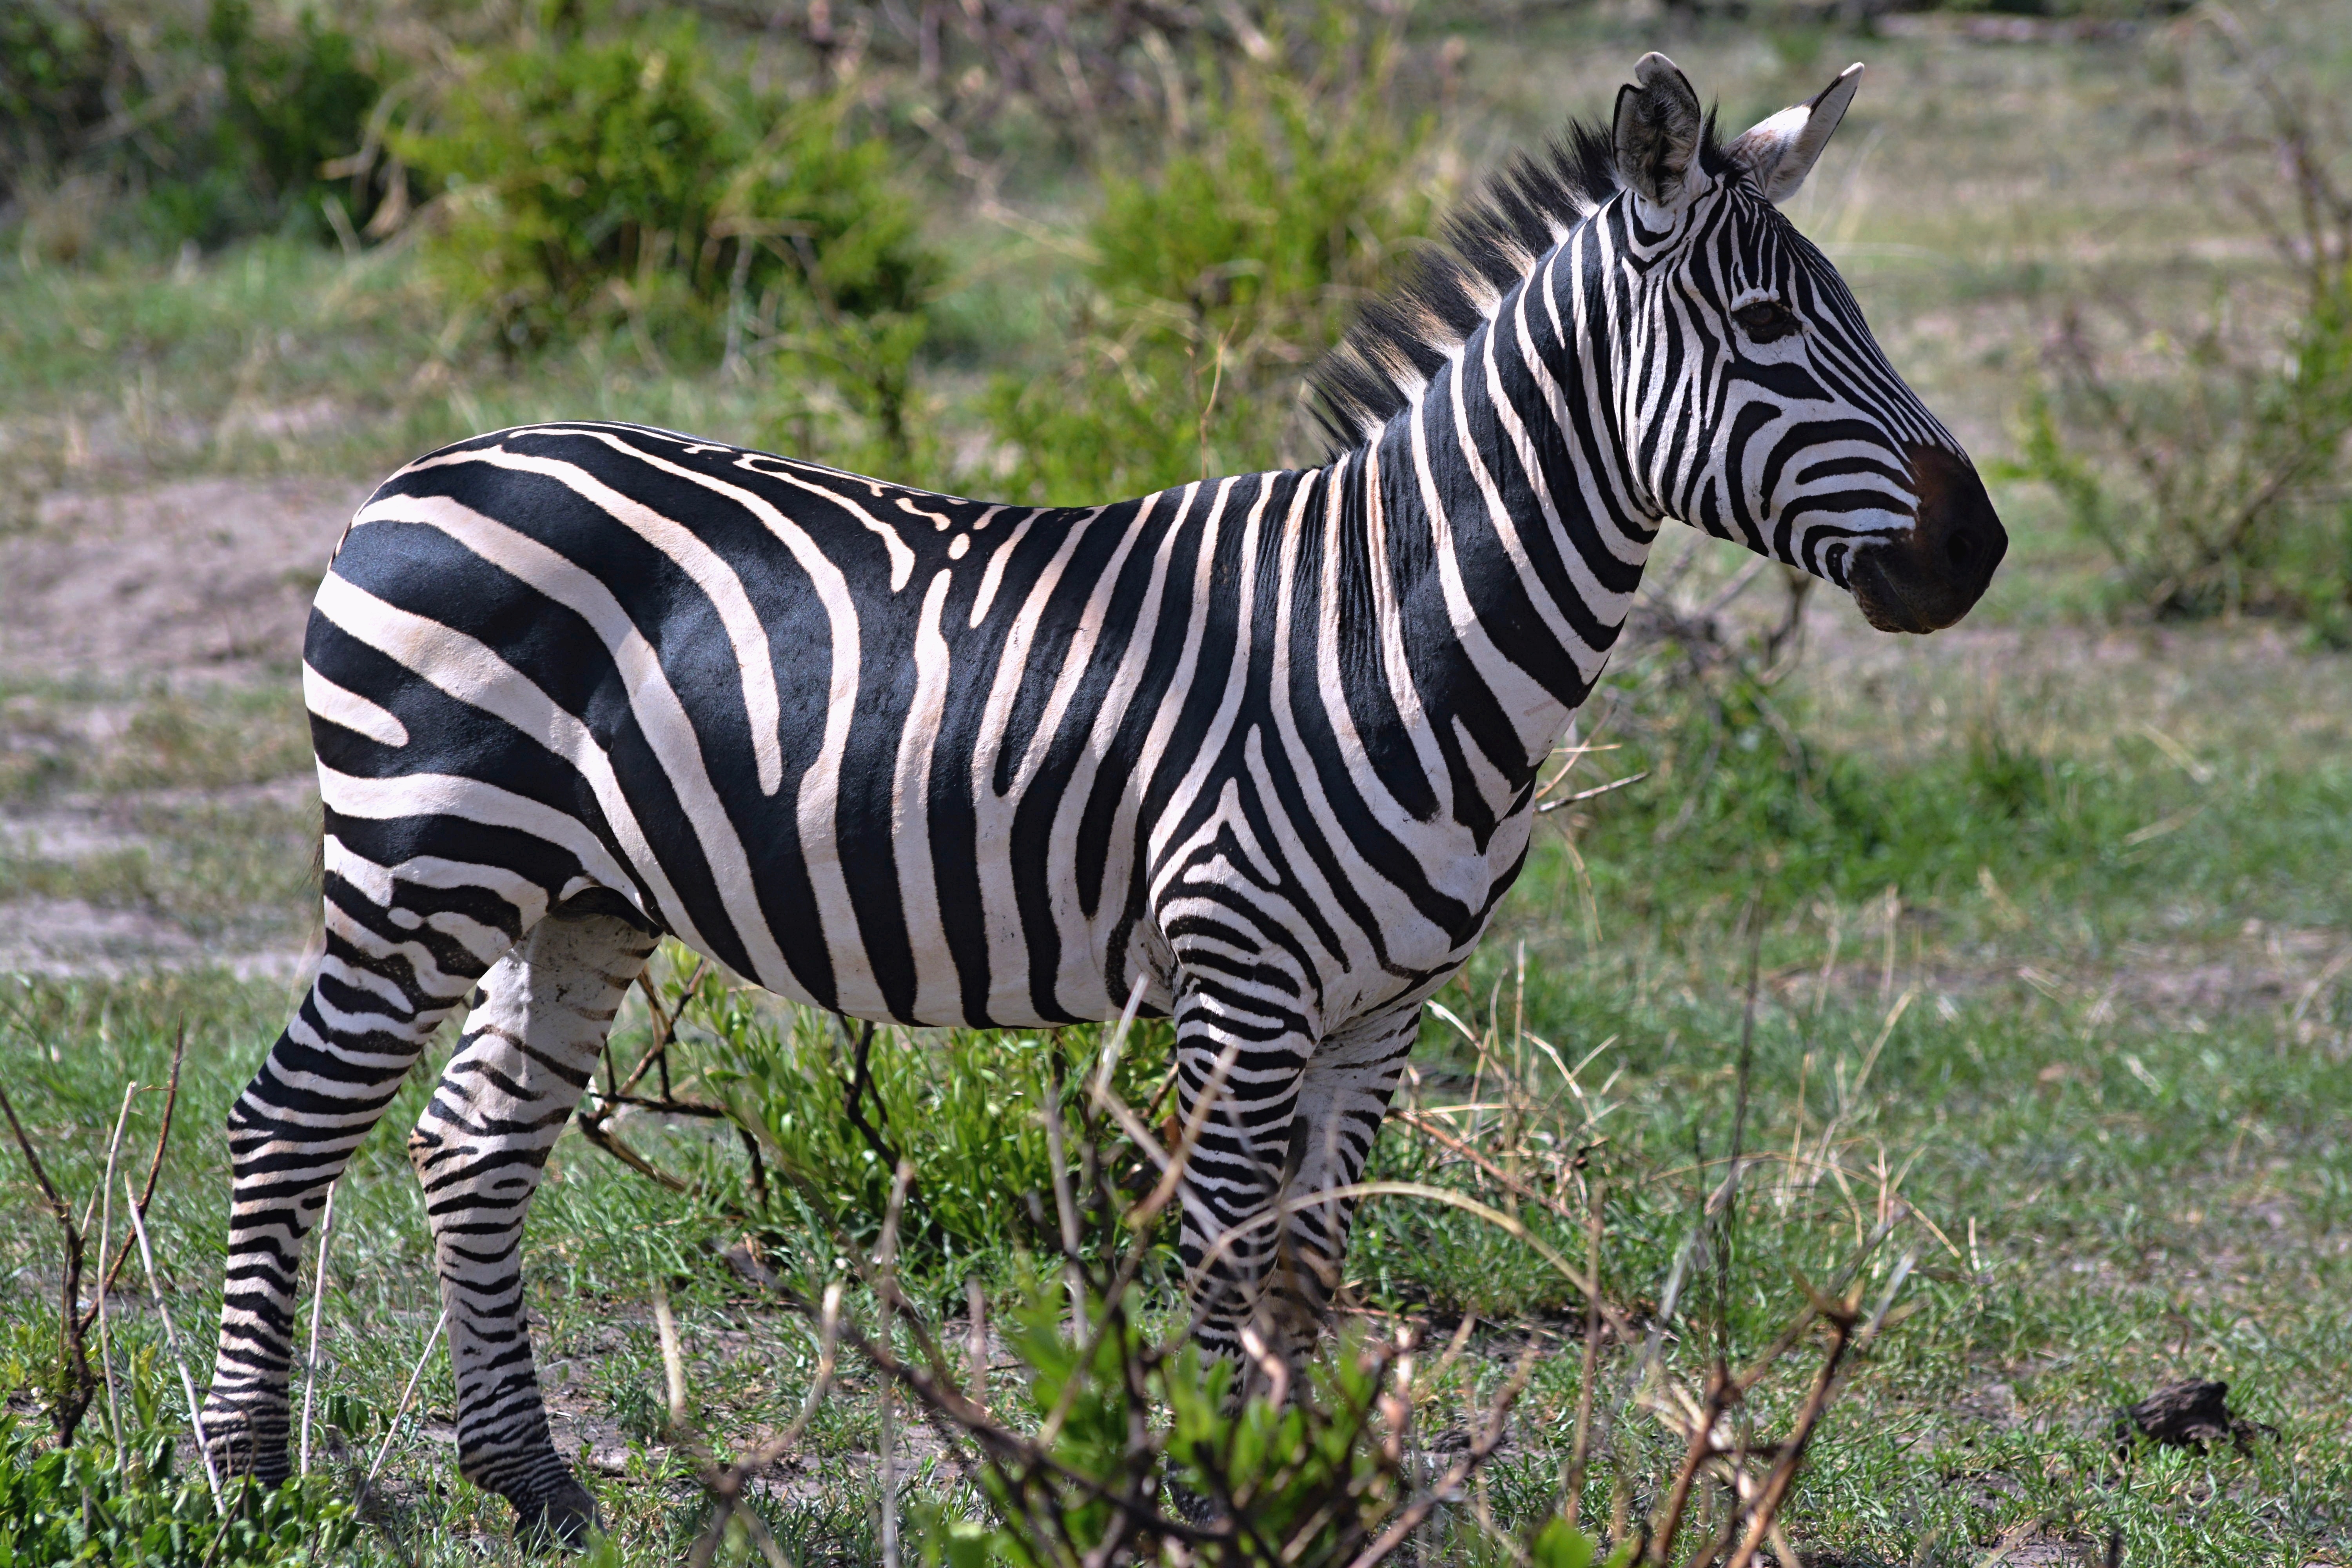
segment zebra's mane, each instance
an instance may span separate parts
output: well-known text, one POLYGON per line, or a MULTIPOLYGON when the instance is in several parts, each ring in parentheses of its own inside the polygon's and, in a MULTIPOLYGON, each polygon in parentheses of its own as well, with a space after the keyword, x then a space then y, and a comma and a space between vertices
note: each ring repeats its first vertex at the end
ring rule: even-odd
MULTIPOLYGON (((1375 437, 1391 417, 1409 407, 1421 390, 1551 248, 1620 189, 1612 131, 1608 122, 1573 121, 1538 154, 1518 153, 1487 181, 1479 194, 1446 222, 1440 245, 1423 251, 1392 290, 1366 303, 1340 342, 1309 374, 1318 419, 1339 451, 1375 437)), ((1727 168, 1713 110, 1706 117, 1699 155, 1700 168, 1716 174, 1727 168)))

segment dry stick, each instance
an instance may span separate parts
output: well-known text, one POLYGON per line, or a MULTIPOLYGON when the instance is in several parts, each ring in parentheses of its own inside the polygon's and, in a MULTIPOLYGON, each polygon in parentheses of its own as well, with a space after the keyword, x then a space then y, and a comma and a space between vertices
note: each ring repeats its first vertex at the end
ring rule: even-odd
POLYGON ((17 1143, 43 1196, 63 1233, 64 1271, 61 1287, 60 1344, 61 1370, 70 1386, 51 1413, 60 1447, 68 1443, 88 1405, 94 1384, 88 1364, 79 1294, 84 1244, 82 1233, 42 1164, 4 1089, 0 1089, 0 1112, 4 1112, 17 1143))
POLYGON ((642 1175, 670 1190, 684 1194, 692 1194, 693 1184, 656 1168, 624 1143, 600 1121, 583 1117, 576 1120, 583 1136, 593 1144, 642 1175))
POLYGON ((1724 1568, 1748 1568, 1760 1544, 1773 1526, 1780 1507, 1792 1483, 1812 1434, 1825 1408, 1834 1376, 1853 1339, 1852 1317, 1831 1318, 1832 1346, 1808 1393, 1790 1437, 1783 1447, 1756 1503, 1749 1526, 1724 1568))
MULTIPOLYGON (((1597 1294, 1588 1295, 1581 1374, 1575 1423, 1575 1433, 1563 1512, 1571 1525, 1581 1527, 1581 1498, 1586 1482, 1600 1344, 1600 1314, 1597 1294)), ((1588 1272, 1596 1283, 1603 1226, 1603 1196, 1606 1184, 1596 1179, 1592 1185, 1588 1232, 1588 1272)))
POLYGON ((1051 1179, 1070 1310, 1070 1338, 1074 1343, 1081 1337, 1086 1310, 1084 1273, 1079 1258, 1079 1227, 1070 1181, 1062 1124, 1057 1101, 1063 1088, 1058 1068, 1051 1079, 1042 1105, 1051 1179))
MULTIPOLYGON (((111 1364, 110 1324, 103 1279, 93 1307, 99 1335, 100 1365, 106 1389, 110 1433, 115 1450, 116 1469, 121 1473, 124 1459, 117 1393, 111 1364)), ((103 1200, 98 1256, 102 1263, 107 1255, 110 1235, 113 1181, 119 1150, 131 1106, 140 1086, 135 1079, 127 1083, 109 1145, 101 1187, 103 1200)))
MULTIPOLYGON (((884 1285, 880 1296, 882 1338, 886 1345, 891 1342, 898 1289, 895 1271, 898 1229, 907 1192, 915 1173, 912 1163, 901 1158, 895 1169, 877 1258, 877 1273, 884 1285)), ((882 1568, 899 1568, 899 1552, 896 1458, 895 1407, 888 1382, 880 1388, 879 1415, 882 1482, 881 1547, 882 1568)))
POLYGON ((373 1485, 387 1456, 398 1428, 416 1391, 428 1362, 447 1323, 448 1309, 445 1305, 425 1341, 422 1351, 389 1424, 385 1436, 362 1484, 362 1490, 373 1485))
POLYGON ((1473 1146, 1453 1137, 1426 1120, 1421 1113, 1408 1109, 1391 1111, 1391 1116, 1459 1156, 1467 1159, 1496 1182, 1517 1196, 1544 1206, 1561 1218, 1572 1220, 1579 1217, 1573 1210, 1555 1198, 1548 1197, 1504 1170, 1473 1146))
POLYGON ((1693 1484, 1707 1458, 1716 1452, 1713 1431, 1723 1415, 1742 1392, 1718 1359, 1708 1373, 1703 1402, 1694 1415, 1685 1454, 1673 1482, 1658 1524, 1650 1542, 1651 1563, 1663 1565, 1669 1561, 1673 1542, 1680 1530, 1693 1484))
POLYGON ((984 1414, 988 1408, 988 1365, 984 1291, 978 1276, 971 1276, 966 1280, 968 1319, 966 1335, 966 1353, 972 1404, 984 1414))
MULTIPOLYGON (((204 1428, 194 1385, 164 1299, 141 1210, 134 1201, 129 1211, 138 1248, 171 1354, 183 1385, 193 1430, 202 1459, 217 1513, 225 1517, 220 1479, 204 1428)), ((129 1184, 126 1178, 125 1190, 129 1196, 129 1184)))
POLYGON ((298 1474, 307 1476, 310 1465, 311 1424, 318 1373, 323 1305, 326 1292, 328 1247, 333 1224, 335 1184, 330 1184, 320 1225, 314 1269, 311 1313, 306 1359, 306 1377, 299 1431, 298 1474))
MULTIPOLYGON (((160 1120, 156 1142, 136 1205, 142 1215, 150 1208, 158 1184, 161 1163, 163 1159, 173 1122, 185 1044, 185 1029, 184 1025, 176 1031, 170 1074, 165 1088, 166 1099, 160 1120)), ((118 1247, 112 1263, 107 1267, 100 1286, 100 1296, 110 1291, 132 1248, 132 1242, 127 1237, 118 1247)))
POLYGON ((1375 1541, 1353 1560, 1349 1568, 1375 1568, 1402 1548, 1428 1516, 1493 1455, 1506 1434, 1507 1415, 1531 1379, 1538 1361, 1537 1345, 1529 1344, 1505 1386, 1488 1408, 1488 1430, 1451 1464, 1436 1483, 1398 1513, 1375 1541))
POLYGON ((664 1286, 658 1279, 655 1282, 653 1303, 665 1374, 666 1406, 669 1424, 673 1429, 682 1428, 686 1423, 687 1392, 681 1348, 675 1318, 664 1286))
POLYGON ((1591 786, 1567 796, 1544 802, 1536 807, 1538 815, 1546 814, 1605 795, 1643 781, 1650 775, 1647 769, 1595 786, 1591 786))
MULTIPOLYGON (((743 1488, 750 1478, 766 1469, 800 1440, 831 1388, 837 1362, 842 1288, 838 1281, 827 1284, 820 1312, 820 1353, 816 1374, 796 1416, 787 1427, 724 1468, 706 1473, 705 1485, 719 1501, 714 1518, 688 1556, 688 1568, 709 1568, 724 1539, 728 1524, 739 1510, 743 1488)), ((744 1510, 744 1518, 772 1562, 782 1562, 782 1552, 756 1514, 744 1510)))

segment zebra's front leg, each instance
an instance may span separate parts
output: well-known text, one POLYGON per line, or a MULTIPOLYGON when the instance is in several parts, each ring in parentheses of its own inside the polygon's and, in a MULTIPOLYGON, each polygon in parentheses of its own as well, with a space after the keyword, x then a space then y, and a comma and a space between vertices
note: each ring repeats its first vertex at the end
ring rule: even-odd
POLYGON ((1314 1045, 1304 1020, 1277 1008, 1236 1005, 1232 994, 1187 985, 1180 990, 1175 1011, 1179 1107, 1184 1124, 1200 1126, 1181 1184, 1180 1253, 1185 1268, 1197 1340, 1211 1353, 1248 1360, 1244 1331, 1254 1330, 1260 1344, 1279 1356, 1290 1353, 1289 1336, 1270 1310, 1265 1288, 1279 1239, 1279 1226, 1270 1210, 1285 1182, 1293 1151, 1294 1120, 1302 1072, 1314 1045))
POLYGON ((653 951, 654 942, 635 922, 610 912, 557 912, 539 923, 486 977, 459 1046, 408 1142, 410 1156, 425 1192, 457 1392, 457 1422, 460 1473, 513 1503, 519 1534, 578 1543, 597 1522, 593 1501, 553 1447, 528 1332, 519 1249, 526 1213, 550 1152, 588 1083, 622 998, 653 951))

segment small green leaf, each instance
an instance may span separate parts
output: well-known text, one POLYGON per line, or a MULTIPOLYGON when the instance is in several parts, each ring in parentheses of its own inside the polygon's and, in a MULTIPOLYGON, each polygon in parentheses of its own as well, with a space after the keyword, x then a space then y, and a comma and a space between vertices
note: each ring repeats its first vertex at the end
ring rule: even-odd
POLYGON ((1590 1568, 1598 1549, 1597 1542, 1562 1516, 1555 1515, 1539 1531, 1531 1544, 1529 1556, 1536 1568, 1590 1568))

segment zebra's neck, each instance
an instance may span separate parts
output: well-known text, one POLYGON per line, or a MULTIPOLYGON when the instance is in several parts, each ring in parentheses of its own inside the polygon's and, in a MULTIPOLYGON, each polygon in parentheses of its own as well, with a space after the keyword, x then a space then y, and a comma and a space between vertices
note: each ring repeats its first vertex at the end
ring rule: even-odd
POLYGON ((1603 213, 1541 261, 1377 438, 1328 469, 1333 548, 1365 579, 1365 593, 1382 629, 1380 668, 1357 670, 1365 684, 1385 687, 1408 723, 1417 704, 1425 735, 1413 743, 1440 794, 1451 781, 1452 816, 1475 826, 1520 806, 1538 769, 1599 677, 1629 609, 1656 531, 1656 517, 1641 500, 1620 437, 1617 352, 1603 213), (1444 755, 1445 780, 1433 775, 1431 749, 1444 755))

